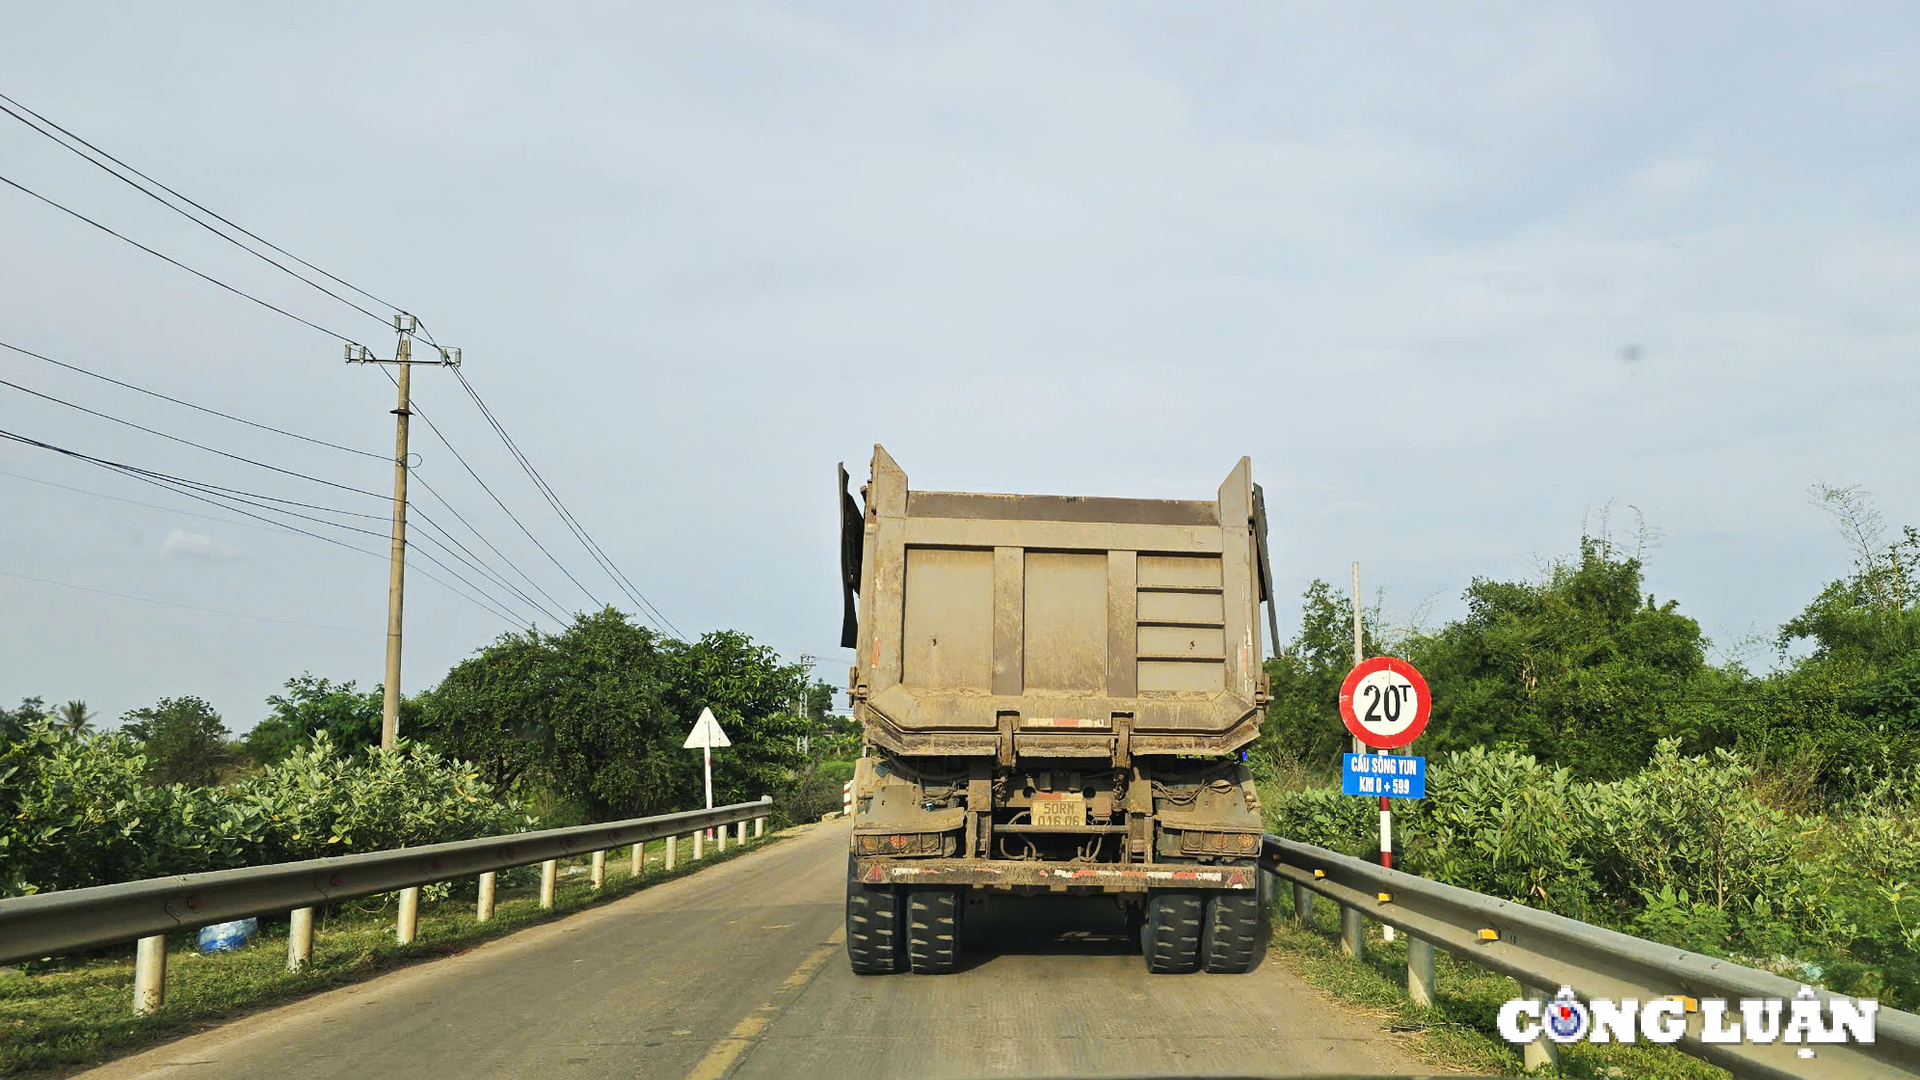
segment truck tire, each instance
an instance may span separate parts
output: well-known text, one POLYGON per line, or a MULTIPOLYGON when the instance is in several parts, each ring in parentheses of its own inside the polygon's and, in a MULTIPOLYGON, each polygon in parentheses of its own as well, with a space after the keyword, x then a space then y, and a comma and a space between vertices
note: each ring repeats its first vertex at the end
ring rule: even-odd
POLYGON ((1142 931, 1142 944, 1149 971, 1155 973, 1188 973, 1199 968, 1204 906, 1202 895, 1196 891, 1153 892, 1147 903, 1146 919, 1142 931))
POLYGON ((1252 970, 1258 960, 1260 908, 1258 895, 1222 892, 1207 898, 1205 923, 1199 951, 1207 972, 1219 974, 1239 974, 1252 970))
POLYGON ((850 855, 846 902, 846 945, 851 968, 857 975, 891 974, 899 970, 904 951, 901 947, 902 908, 900 891, 889 887, 868 886, 855 880, 853 859, 850 855))
POLYGON ((907 894, 907 951, 911 970, 918 974, 945 974, 954 970, 958 962, 961 933, 961 895, 956 889, 914 889, 907 894))

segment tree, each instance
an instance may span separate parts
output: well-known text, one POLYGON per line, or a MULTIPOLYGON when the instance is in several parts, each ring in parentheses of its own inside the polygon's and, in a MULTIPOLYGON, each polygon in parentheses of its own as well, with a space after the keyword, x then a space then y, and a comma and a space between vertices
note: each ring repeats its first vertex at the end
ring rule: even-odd
POLYGON ((60 724, 67 734, 77 738, 92 732, 93 714, 83 700, 70 701, 59 708, 58 713, 60 724))
POLYGON ((462 663, 422 699, 424 736, 444 753, 472 762, 497 790, 519 781, 536 781, 600 821, 697 807, 703 798, 699 758, 681 745, 700 708, 711 707, 733 744, 715 753, 715 802, 755 799, 786 784, 787 772, 803 760, 794 742, 806 726, 791 710, 806 688, 805 668, 781 664, 774 652, 735 632, 714 632, 693 643, 665 640, 610 608, 578 618, 560 634, 507 634, 462 663))
MULTIPOLYGON (((1262 770, 1288 758, 1320 766, 1335 761, 1348 747, 1350 738, 1340 720, 1337 708, 1340 685, 1353 664, 1352 606, 1325 581, 1316 579, 1304 591, 1301 601, 1302 626, 1291 642, 1266 664, 1271 696, 1260 739, 1250 757, 1262 770)), ((1369 657, 1395 651, 1387 640, 1379 605, 1362 610, 1363 647, 1369 657)))
POLYGON ((148 781, 155 785, 177 783, 193 786, 211 786, 219 781, 221 768, 233 757, 227 742, 229 732, 208 702, 193 696, 175 698, 164 698, 153 706, 130 711, 123 718, 125 732, 142 744, 148 767, 148 781))
MULTIPOLYGON (((285 682, 285 692, 267 698, 271 713, 242 738, 246 752, 261 765, 277 763, 310 741, 317 734, 325 732, 333 746, 349 757, 357 757, 363 748, 381 745, 383 698, 380 687, 362 693, 351 680, 341 684, 307 673, 285 682)), ((409 713, 418 714, 418 705, 403 701, 401 730, 413 734, 409 713)))
POLYGON ((440 684, 417 698, 423 737, 448 756, 471 763, 494 791, 505 792, 549 758, 554 728, 550 690, 552 635, 506 633, 450 671, 440 684))
POLYGON ((1580 776, 1615 778, 1644 767, 1660 737, 1673 727, 1699 727, 1685 712, 1705 668, 1705 642, 1697 622, 1677 612, 1677 603, 1641 593, 1642 567, 1638 558, 1624 557, 1605 539, 1583 536, 1578 560, 1557 562, 1539 582, 1499 582, 1476 578, 1466 592, 1468 614, 1431 637, 1409 644, 1410 657, 1426 676, 1435 696, 1427 752, 1478 746, 1517 748, 1546 762, 1568 765, 1580 776))
POLYGON ((0 709, 0 748, 24 738, 33 724, 49 716, 43 701, 40 697, 23 698, 20 706, 14 710, 0 709))

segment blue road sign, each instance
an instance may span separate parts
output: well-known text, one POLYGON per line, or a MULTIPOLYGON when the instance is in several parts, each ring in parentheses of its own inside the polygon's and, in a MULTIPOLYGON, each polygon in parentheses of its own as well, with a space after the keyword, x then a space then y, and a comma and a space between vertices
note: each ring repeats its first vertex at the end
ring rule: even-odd
POLYGON ((1382 754, 1349 754, 1344 754, 1343 793, 1351 795, 1420 799, 1425 797, 1425 777, 1426 759, 1421 756, 1382 754))

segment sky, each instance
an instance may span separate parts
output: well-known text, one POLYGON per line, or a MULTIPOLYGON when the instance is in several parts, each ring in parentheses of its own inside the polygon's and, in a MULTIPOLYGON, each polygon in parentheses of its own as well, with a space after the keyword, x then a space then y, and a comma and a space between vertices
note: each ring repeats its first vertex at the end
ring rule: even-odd
MULTIPOLYGON (((923 488, 1207 499, 1243 454, 1269 495, 1283 631, 1312 578, 1345 584, 1353 560, 1393 620, 1454 618, 1472 577, 1525 578, 1602 526, 1647 559, 1647 589, 1698 620, 1722 657, 1794 615, 1850 558, 1809 485, 1861 484, 1890 524, 1920 522, 1914 348, 1920 337, 1920 9, 1898 4, 1249 4, 70 4, 0 8, 0 91, 295 255, 385 300, 359 312, 251 257, 3 115, 0 175, 322 329, 301 325, 0 184, 0 343, 360 454, 233 423, 0 348, 0 380, 254 461, 249 465, 0 385, 0 429, 123 464, 366 516, 290 522, 364 549, 345 550, 39 447, 0 441, 0 698, 85 699, 106 721, 165 696, 200 695, 243 732, 287 679, 305 672, 371 687, 382 678, 395 391, 378 368, 344 363, 342 337, 392 357, 391 304, 416 314, 585 532, 681 634, 736 628, 841 685, 835 464, 863 479, 876 442, 923 488)), ((438 524, 524 593, 564 613, 629 599, 559 519, 447 369, 417 367, 412 398, 460 456, 414 422, 415 499, 402 687, 414 693, 515 623, 428 579, 430 552, 546 630, 555 622, 419 538, 438 524)))

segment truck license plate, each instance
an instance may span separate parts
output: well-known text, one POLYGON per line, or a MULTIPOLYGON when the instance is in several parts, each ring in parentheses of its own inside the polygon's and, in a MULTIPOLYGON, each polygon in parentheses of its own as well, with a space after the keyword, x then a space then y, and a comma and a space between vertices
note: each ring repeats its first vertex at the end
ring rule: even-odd
POLYGON ((1051 827, 1080 827, 1086 823, 1085 799, 1080 794, 1036 794, 1032 812, 1032 821, 1036 826, 1051 827))

